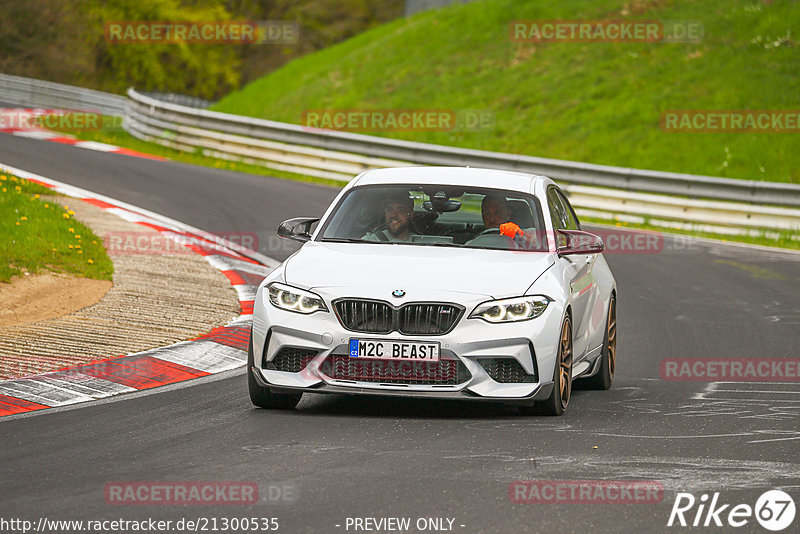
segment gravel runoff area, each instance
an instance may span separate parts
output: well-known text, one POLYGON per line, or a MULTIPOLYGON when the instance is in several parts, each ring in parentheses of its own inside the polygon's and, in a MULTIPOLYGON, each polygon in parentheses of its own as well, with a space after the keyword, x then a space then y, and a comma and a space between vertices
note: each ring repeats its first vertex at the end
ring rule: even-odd
MULTIPOLYGON (((111 247, 109 254, 114 264, 113 285, 98 302, 73 313, 56 318, 0 328, 0 380, 23 377, 101 359, 134 353, 194 338, 229 322, 241 313, 237 294, 227 278, 199 255, 182 246, 166 247, 173 252, 155 253, 144 245, 138 250, 127 250, 123 247, 111 247)), ((166 238, 144 226, 126 221, 115 215, 76 199, 69 199, 69 204, 76 217, 101 237, 107 236, 144 238, 141 243, 164 243, 166 238)), ((64 196, 53 199, 64 203, 64 196)))

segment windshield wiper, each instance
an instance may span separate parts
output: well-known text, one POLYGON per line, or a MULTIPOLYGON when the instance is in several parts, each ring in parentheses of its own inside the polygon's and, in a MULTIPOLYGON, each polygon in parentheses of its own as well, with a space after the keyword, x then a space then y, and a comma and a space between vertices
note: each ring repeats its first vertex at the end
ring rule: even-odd
POLYGON ((367 243, 372 241, 365 241, 361 239, 353 238, 323 238, 319 241, 325 242, 342 243, 367 243))
POLYGON ((441 242, 413 242, 409 244, 418 245, 430 246, 447 247, 451 247, 462 248, 462 245, 457 244, 453 243, 441 242))

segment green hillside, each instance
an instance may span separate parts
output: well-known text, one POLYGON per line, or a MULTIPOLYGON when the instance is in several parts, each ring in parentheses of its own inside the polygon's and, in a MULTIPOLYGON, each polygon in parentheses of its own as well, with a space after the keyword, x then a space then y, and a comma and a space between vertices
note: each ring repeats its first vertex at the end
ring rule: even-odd
POLYGON ((343 108, 486 110, 494 114, 494 126, 480 131, 443 132, 419 131, 363 132, 419 141, 613 165, 722 176, 800 183, 800 128, 790 132, 709 132, 665 131, 659 126, 662 113, 671 110, 800 110, 800 2, 789 0, 640 0, 572 0, 561 2, 542 0, 485 0, 424 13, 383 25, 340 44, 295 60, 221 100, 215 110, 301 124, 304 109, 343 108), (512 42, 508 26, 514 20, 609 20, 691 20, 703 23, 704 37, 695 43, 512 42))

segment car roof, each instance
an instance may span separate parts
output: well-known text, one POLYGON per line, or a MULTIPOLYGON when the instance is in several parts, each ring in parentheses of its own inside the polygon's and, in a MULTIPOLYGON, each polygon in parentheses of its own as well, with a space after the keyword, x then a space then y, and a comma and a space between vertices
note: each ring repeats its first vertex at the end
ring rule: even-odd
POLYGON ((436 167, 432 166, 416 167, 401 167, 369 170, 363 173, 352 182, 351 187, 384 184, 429 184, 479 186, 518 191, 529 193, 533 191, 534 183, 538 181, 551 181, 549 178, 525 173, 492 169, 461 167, 436 167))

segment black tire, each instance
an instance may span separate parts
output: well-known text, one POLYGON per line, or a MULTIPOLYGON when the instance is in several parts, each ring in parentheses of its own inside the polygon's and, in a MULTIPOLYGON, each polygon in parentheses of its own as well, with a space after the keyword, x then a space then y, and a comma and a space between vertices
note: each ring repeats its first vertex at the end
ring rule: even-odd
POLYGON ((590 377, 580 380, 581 384, 585 389, 600 390, 608 390, 612 385, 614 378, 616 363, 616 300, 614 295, 612 294, 609 304, 606 329, 601 356, 600 368, 596 374, 590 377))
POLYGON ((248 361, 247 366, 248 388, 251 401, 256 407, 267 409, 292 409, 298 404, 302 397, 302 393, 290 394, 281 394, 272 392, 269 388, 260 386, 253 375, 254 357, 252 346, 252 328, 248 345, 248 361))
POLYGON ((571 396, 572 382, 573 342, 570 317, 566 316, 562 325, 559 344, 558 358, 554 369, 553 384, 553 391, 548 399, 538 403, 538 413, 549 416, 560 416, 566 411, 571 396))

